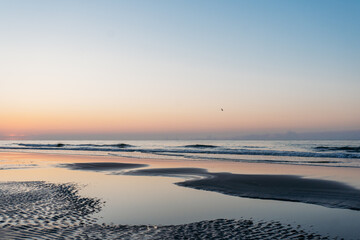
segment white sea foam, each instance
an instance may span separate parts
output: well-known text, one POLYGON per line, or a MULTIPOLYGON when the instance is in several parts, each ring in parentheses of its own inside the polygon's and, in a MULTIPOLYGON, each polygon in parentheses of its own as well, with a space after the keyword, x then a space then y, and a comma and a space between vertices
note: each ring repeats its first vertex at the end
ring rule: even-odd
POLYGON ((82 152, 89 152, 103 154, 125 154, 130 157, 140 157, 144 153, 148 157, 161 159, 165 156, 173 158, 177 158, 198 160, 209 159, 223 161, 249 162, 258 163, 268 163, 306 165, 341 167, 360 167, 360 141, 343 142, 315 141, 307 142, 271 141, 267 142, 259 141, 246 142, 238 141, 163 141, 161 142, 141 141, 61 141, 57 142, 53 141, 40 141, 10 142, 2 141, 0 144, 0 150, 33 151, 54 151, 67 153, 82 152), (251 158, 244 158, 244 156, 254 156, 251 158))

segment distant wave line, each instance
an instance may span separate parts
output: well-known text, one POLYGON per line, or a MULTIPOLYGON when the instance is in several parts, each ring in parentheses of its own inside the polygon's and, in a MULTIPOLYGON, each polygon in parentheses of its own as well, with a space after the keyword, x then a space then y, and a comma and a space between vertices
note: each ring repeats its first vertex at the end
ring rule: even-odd
POLYGON ((251 150, 242 148, 238 149, 216 148, 215 150, 203 149, 179 149, 181 148, 173 149, 144 149, 137 147, 132 146, 126 147, 116 147, 116 145, 110 145, 113 147, 108 147, 104 145, 100 145, 99 147, 86 147, 85 145, 77 147, 69 145, 66 145, 63 147, 46 146, 42 147, 30 147, 21 146, 17 147, 11 146, 0 146, 0 149, 7 150, 49 150, 72 151, 83 151, 116 152, 129 152, 152 153, 156 153, 191 154, 213 154, 220 155, 218 154, 229 155, 248 155, 279 156, 298 157, 329 158, 345 158, 360 159, 360 154, 352 153, 330 153, 308 152, 287 151, 269 150, 251 150))
POLYGON ((360 153, 360 147, 348 146, 341 146, 337 147, 331 146, 318 146, 313 148, 316 150, 321 151, 340 151, 353 152, 360 153))

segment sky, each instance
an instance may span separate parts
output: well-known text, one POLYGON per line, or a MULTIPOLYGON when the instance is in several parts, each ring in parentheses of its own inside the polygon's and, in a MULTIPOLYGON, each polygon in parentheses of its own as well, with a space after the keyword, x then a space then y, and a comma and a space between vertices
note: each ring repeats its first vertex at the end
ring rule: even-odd
POLYGON ((58 1, 36 0, 30 1, 0 0, 0 139, 31 138, 89 138, 94 139, 131 137, 142 138, 195 138, 199 137, 230 138, 249 135, 294 132, 350 132, 360 130, 360 1, 321 0, 287 1, 283 0, 227 1, 172 1, 162 0, 102 1, 84 0, 58 1))

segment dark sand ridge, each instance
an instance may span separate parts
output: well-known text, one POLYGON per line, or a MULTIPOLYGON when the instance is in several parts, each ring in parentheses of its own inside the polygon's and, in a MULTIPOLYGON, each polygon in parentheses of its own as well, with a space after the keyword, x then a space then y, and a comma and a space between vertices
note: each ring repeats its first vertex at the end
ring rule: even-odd
POLYGON ((360 210, 360 190, 339 182, 327 180, 315 179, 309 179, 298 176, 290 175, 255 175, 243 174, 221 173, 212 173, 200 168, 163 168, 151 169, 146 169, 134 170, 123 173, 129 175, 154 176, 197 176, 199 178, 176 183, 178 185, 203 190, 219 192, 225 194, 242 197, 278 200, 299 202, 308 203, 334 208, 342 208, 356 210, 360 210))
POLYGON ((143 164, 126 163, 106 162, 88 162, 86 163, 74 163, 60 164, 56 166, 58 166, 68 168, 74 170, 80 170, 99 171, 120 170, 125 169, 127 169, 145 167, 149 165, 143 164))
POLYGON ((157 226, 151 225, 118 225, 96 224, 96 218, 92 217, 92 213, 99 212, 103 203, 98 199, 82 197, 78 195, 78 187, 73 184, 57 184, 29 181, 31 182, 0 182, 0 239, 124 239, 330 239, 319 235, 306 232, 298 228, 276 222, 254 222, 250 220, 234 220, 220 219, 180 225, 157 226))
MULTIPOLYGON (((145 168, 147 169, 133 170, 114 174, 119 174, 149 176, 170 176, 190 178, 196 178, 182 182, 176 183, 177 185, 202 190, 213 191, 235 196, 262 199, 290 201, 308 203, 334 208, 342 208, 356 210, 360 210, 360 190, 339 182, 327 180, 315 179, 309 179, 293 175, 259 175, 243 174, 221 173, 213 173, 201 168, 145 168)), ((78 170, 103 171, 124 170, 134 168, 146 167, 148 165, 142 164, 106 162, 91 162, 89 163, 77 163, 61 164, 57 166, 78 170)))

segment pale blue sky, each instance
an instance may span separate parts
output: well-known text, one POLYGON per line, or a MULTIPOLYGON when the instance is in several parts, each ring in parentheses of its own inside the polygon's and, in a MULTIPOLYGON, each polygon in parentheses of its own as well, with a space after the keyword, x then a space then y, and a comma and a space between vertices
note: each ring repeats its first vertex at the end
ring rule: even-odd
POLYGON ((4 120, 0 127, 0 135, 16 134, 20 135, 53 134, 60 132, 70 134, 130 134, 186 133, 238 134, 266 133, 290 131, 339 131, 360 129, 360 1, 354 1, 34 1, 0 0, 0 117, 4 120), (219 115, 221 106, 226 110, 219 115))

